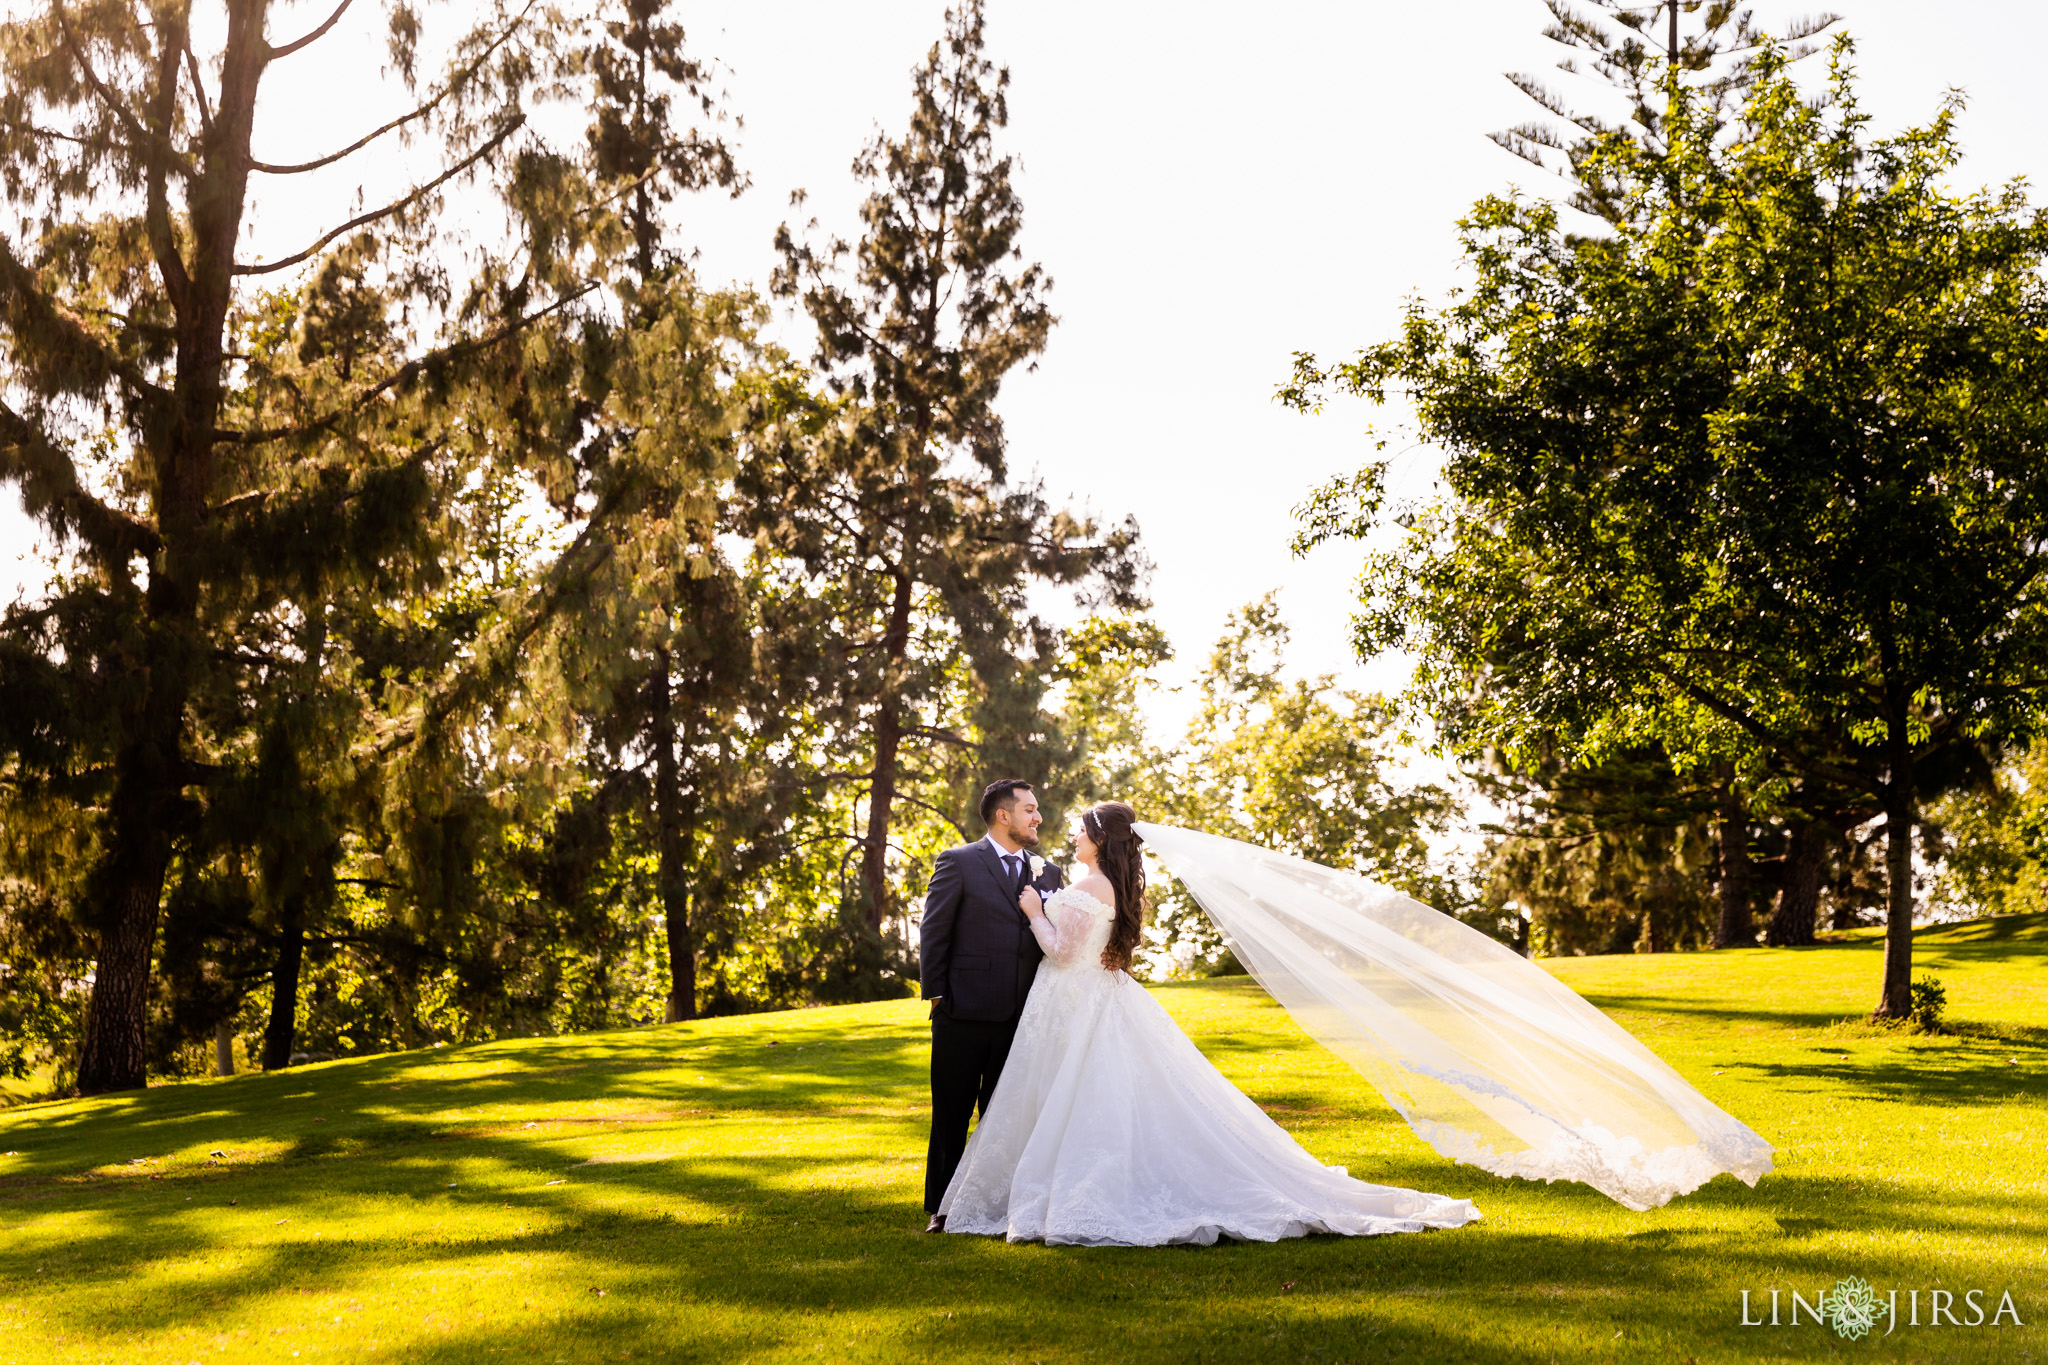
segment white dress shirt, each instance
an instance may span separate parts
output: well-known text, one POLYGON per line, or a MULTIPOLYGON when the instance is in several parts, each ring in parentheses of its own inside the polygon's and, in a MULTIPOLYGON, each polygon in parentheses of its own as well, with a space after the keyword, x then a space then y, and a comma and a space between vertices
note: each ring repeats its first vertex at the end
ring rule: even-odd
POLYGON ((1013 853, 1006 849, 990 834, 985 836, 983 842, 987 843, 1004 863, 1005 869, 1014 882, 1020 874, 1028 872, 1028 853, 1020 851, 1013 853), (1018 860, 1013 864, 1007 860, 1018 860))

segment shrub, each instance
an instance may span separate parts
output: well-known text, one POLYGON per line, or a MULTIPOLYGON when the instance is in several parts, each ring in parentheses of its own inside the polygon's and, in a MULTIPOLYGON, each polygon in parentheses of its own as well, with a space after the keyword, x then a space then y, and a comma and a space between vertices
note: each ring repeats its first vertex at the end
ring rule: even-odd
POLYGON ((1932 1034, 1942 1032, 1942 1019, 1945 1008, 1945 991, 1939 980, 1931 976, 1923 976, 1911 983, 1911 1016, 1917 1031, 1932 1034))

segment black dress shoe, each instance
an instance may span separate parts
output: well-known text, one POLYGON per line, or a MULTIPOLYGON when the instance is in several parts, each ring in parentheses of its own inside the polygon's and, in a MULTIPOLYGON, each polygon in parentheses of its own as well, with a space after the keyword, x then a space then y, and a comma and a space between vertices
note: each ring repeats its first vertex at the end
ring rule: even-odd
POLYGON ((945 1231, 946 1220, 944 1214, 933 1214, 924 1232, 929 1233, 941 1233, 945 1231))

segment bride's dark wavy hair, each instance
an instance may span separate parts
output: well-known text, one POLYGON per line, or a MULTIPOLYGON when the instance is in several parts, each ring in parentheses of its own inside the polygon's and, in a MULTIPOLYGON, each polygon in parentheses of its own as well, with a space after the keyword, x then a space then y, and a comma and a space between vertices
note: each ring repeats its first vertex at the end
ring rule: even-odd
POLYGON ((1101 957, 1104 968, 1114 971, 1129 971, 1143 926, 1145 876, 1141 849, 1144 842, 1132 827, 1137 815, 1131 806, 1111 800, 1097 804, 1081 814, 1082 827, 1097 850, 1098 868, 1111 884, 1115 902, 1115 915, 1111 933, 1101 957))

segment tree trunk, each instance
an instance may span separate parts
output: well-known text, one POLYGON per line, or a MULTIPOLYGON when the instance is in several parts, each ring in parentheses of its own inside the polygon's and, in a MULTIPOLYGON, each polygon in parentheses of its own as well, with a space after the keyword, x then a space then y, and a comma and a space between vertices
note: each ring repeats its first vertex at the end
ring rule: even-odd
MULTIPOLYGON (((150 566, 145 598, 143 656, 136 661, 143 695, 138 710, 122 717, 127 734, 116 768, 112 829, 99 868, 106 906, 79 1069, 79 1090, 86 1095, 146 1085, 144 1038, 152 950, 186 777, 182 749, 184 713, 202 650, 195 636, 199 587, 195 566, 204 560, 225 358, 225 323, 233 297, 234 253, 246 201, 250 138, 258 84, 269 59, 264 0, 230 0, 210 142, 197 179, 186 192, 188 263, 168 203, 168 138, 146 152, 143 188, 152 257, 171 309, 176 355, 172 391, 142 426, 160 547, 150 566)), ((174 6, 160 14, 155 30, 160 78, 147 121, 165 127, 178 98, 179 55, 186 50, 186 15, 174 6)))
POLYGON ((413 1050, 423 1046, 423 1037, 418 1021, 417 996, 409 964, 387 973, 385 980, 390 988, 395 1006, 393 1012, 399 1045, 402 1050, 413 1050))
POLYGON ((1827 853, 1829 827, 1817 820, 1799 822, 1792 831, 1785 856, 1783 883, 1775 910, 1766 930, 1766 941, 1772 946, 1809 946, 1814 943, 1819 894, 1827 853))
POLYGON ((117 884, 108 900, 111 921, 100 935, 94 969, 94 982, 79 1063, 78 1090, 84 1096, 146 1086, 145 1025, 153 948, 167 859, 137 870, 117 884))
POLYGON ((689 918, 691 897, 685 887, 672 900, 664 893, 665 915, 673 986, 665 1005, 664 1022, 678 1022, 697 1018, 696 998, 696 948, 689 918))
POLYGON ((1723 798, 1719 827, 1720 881, 1720 915, 1712 943, 1713 948, 1754 946, 1755 939, 1751 913, 1752 871, 1749 850, 1748 815, 1739 798, 1731 792, 1723 798))
POLYGON ((235 1075, 232 1027, 230 1021, 222 1020, 215 1029, 216 1075, 223 1077, 235 1075))
POLYGON ((1665 931, 1664 916, 1660 915, 1660 909, 1670 901, 1672 879, 1667 867, 1658 870, 1651 883, 1651 894, 1647 899, 1642 912, 1638 937, 1634 949, 1637 953, 1656 953, 1668 950, 1669 945, 1665 931))
POLYGON ((272 977, 273 990, 270 1015, 265 1031, 261 1066, 267 1072, 289 1067, 293 1049, 297 1005, 303 955, 305 913, 303 900, 297 893, 287 898, 272 977))
POLYGON ((683 803, 677 757, 670 654, 665 646, 656 649, 654 675, 651 679, 651 726, 656 765, 655 795, 658 863, 657 882, 666 924, 672 983, 663 1015, 668 1023, 696 1018, 695 949, 689 919, 690 908, 683 803))
POLYGON ((908 652, 913 586, 908 572, 898 570, 889 624, 883 640, 887 672, 875 726, 875 753, 870 792, 868 825, 862 860, 862 882, 865 895, 865 916, 869 929, 879 932, 889 910, 887 857, 902 733, 901 717, 896 692, 897 674, 908 652))
POLYGON ((1893 722, 1891 776, 1885 791, 1887 884, 1887 918, 1882 993, 1872 1018, 1902 1020, 1910 1017, 1914 902, 1911 859, 1915 823, 1912 760, 1902 715, 1893 722))

